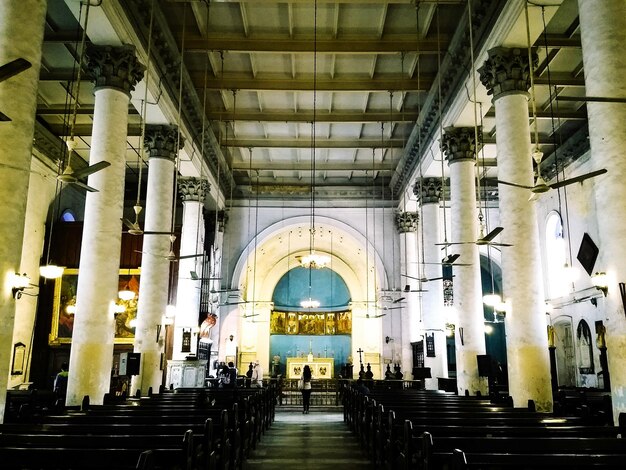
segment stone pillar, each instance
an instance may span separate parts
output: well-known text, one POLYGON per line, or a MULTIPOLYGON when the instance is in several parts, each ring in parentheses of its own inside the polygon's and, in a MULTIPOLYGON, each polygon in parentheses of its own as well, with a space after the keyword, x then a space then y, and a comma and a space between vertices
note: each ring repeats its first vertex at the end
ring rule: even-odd
MULTIPOLYGON (((228 221, 228 215, 225 210, 220 210, 215 214, 217 225, 213 247, 211 254, 211 259, 209 277, 211 277, 209 284, 210 290, 220 291, 221 287, 222 267, 224 244, 224 234, 226 225, 228 221)), ((213 372, 213 365, 218 359, 219 355, 220 335, 221 323, 220 319, 222 312, 217 308, 219 304, 211 301, 209 304, 209 313, 217 316, 215 325, 211 328, 209 337, 211 344, 211 356, 209 360, 208 369, 213 372)), ((220 299, 221 293, 212 294, 216 300, 220 299)))
MULTIPOLYGON (((163 318, 168 303, 170 267, 171 263, 166 257, 170 249, 170 239, 169 235, 145 233, 143 241, 143 252, 141 270, 141 286, 139 294, 137 313, 137 325, 135 331, 134 351, 141 353, 141 365, 139 375, 133 377, 132 391, 140 389, 143 395, 147 395, 149 388, 156 392, 162 383, 161 356, 163 349, 165 333, 163 318)), ((177 156, 178 130, 177 126, 165 126, 155 125, 146 127, 144 140, 146 149, 149 155, 149 167, 147 185, 145 223, 144 228, 146 232, 169 232, 172 227, 172 213, 173 209, 175 160, 177 156)))
MULTIPOLYGON (((529 190, 499 184, 499 206, 500 220, 504 231, 500 237, 502 242, 511 243, 512 247, 502 248, 502 272, 504 297, 508 305, 506 316, 507 357, 509 376, 509 392, 516 406, 526 406, 528 399, 534 400, 538 410, 551 411, 552 401, 543 279, 540 261, 539 238, 535 205, 529 201, 529 190)), ((498 158, 498 179, 532 187, 534 183, 528 113, 529 66, 527 50, 498 47, 488 51, 488 59, 479 71, 482 83, 493 96, 496 112, 496 138, 498 158)))
POLYGON ((107 160, 111 166, 89 176, 88 185, 100 191, 86 194, 85 214, 77 290, 76 310, 73 332, 66 404, 79 405, 85 395, 89 395, 92 404, 101 404, 105 393, 109 391, 115 329, 114 307, 117 300, 121 243, 121 219, 123 215, 128 109, 130 92, 143 75, 144 68, 137 60, 133 46, 112 47, 108 46, 91 46, 87 51, 88 65, 95 80, 95 103, 90 158, 90 165, 107 160))
POLYGON ((478 390, 484 395, 487 391, 487 380, 478 376, 477 355, 485 355, 484 319, 478 246, 474 242, 479 235, 477 213, 475 169, 476 159, 475 149, 476 145, 474 128, 445 128, 442 145, 448 161, 450 176, 450 192, 451 242, 471 242, 451 247, 468 266, 454 266, 453 292, 456 315, 455 341, 457 365, 457 385, 459 396, 468 393, 474 396, 478 390))
MULTIPOLYGON (((441 279, 421 285, 426 290, 421 297, 422 315, 424 334, 434 336, 435 356, 431 357, 425 356, 425 366, 431 369, 431 379, 426 379, 425 385, 427 389, 438 389, 438 377, 447 378, 448 374, 447 360, 446 321, 443 294, 443 285, 441 279)), ((441 251, 434 246, 441 241, 439 234, 439 205, 442 194, 442 181, 434 178, 423 178, 421 182, 417 182, 414 187, 414 192, 421 207, 421 242, 424 248, 423 253, 423 275, 430 279, 442 276, 441 251)))
MULTIPOLYGON (((608 172, 594 180, 596 206, 603 209, 597 218, 599 234, 600 257, 596 263, 596 270, 606 272, 609 280, 605 314, 606 318, 606 351, 608 355, 612 401, 615 423, 620 412, 626 412, 626 322, 618 282, 626 282, 626 268, 622 261, 626 255, 626 222, 622 216, 626 197, 624 149, 626 145, 626 106, 622 103, 602 103, 589 101, 587 105, 591 151, 592 169, 606 168, 608 172)), ((606 0, 601 2, 586 0, 578 0, 579 9, 586 96, 626 99, 626 83, 623 78, 626 71, 626 58, 624 48, 626 41, 626 3, 622 0, 606 0)))
MULTIPOLYGON (((412 379, 412 368, 417 364, 413 364, 412 343, 421 340, 420 323, 420 316, 419 293, 415 292, 407 292, 403 294, 406 303, 401 310, 401 348, 402 370, 405 379, 412 379)), ((417 229, 419 216, 416 212, 398 211, 395 215, 396 228, 399 234, 400 242, 401 271, 412 277, 418 277, 417 229)), ((408 279, 407 284, 416 285, 416 281, 408 279)), ((395 362, 397 358, 392 358, 395 362)))
MULTIPOLYGON (((175 325, 172 360, 181 360, 191 354, 195 354, 197 349, 197 332, 199 324, 200 292, 201 280, 192 280, 190 272, 202 273, 202 257, 180 258, 178 278, 175 325), (187 349, 184 339, 191 335, 191 344, 187 349)), ((180 252, 181 257, 191 255, 204 253, 204 239, 205 229, 203 213, 203 208, 205 197, 210 187, 207 180, 193 177, 178 179, 178 190, 183 203, 183 221, 180 252)))
MULTIPOLYGON (((11 276, 20 270, 20 265, 28 191, 38 83, 46 8, 46 1, 26 0, 22 2, 0 2, 0 66, 19 58, 25 59, 32 64, 30 68, 0 83, 0 110, 12 120, 0 123, 0 202, 0 232, 2 239, 0 246, 0 266, 2 274, 2 291, 0 299, 0 424, 4 419, 5 402, 13 350, 13 335, 16 301, 12 295, 11 276)), ((31 277, 37 284, 38 273, 28 273, 31 277)))

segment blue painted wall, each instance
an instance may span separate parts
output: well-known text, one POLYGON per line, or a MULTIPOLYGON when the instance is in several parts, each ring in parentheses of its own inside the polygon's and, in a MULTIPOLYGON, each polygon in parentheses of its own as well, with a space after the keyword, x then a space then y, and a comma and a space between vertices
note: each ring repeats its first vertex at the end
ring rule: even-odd
MULTIPOLYGON (((310 297, 320 302, 320 307, 328 311, 336 307, 338 311, 350 303, 351 298, 350 293, 344 280, 335 272, 328 268, 312 269, 296 267, 284 275, 277 284, 272 297, 275 307, 283 311, 300 310, 300 302, 310 297), (309 283, 311 287, 309 292, 309 283)), ((346 363, 351 353, 351 335, 270 335, 270 363, 274 356, 280 356, 281 373, 285 373, 286 357, 305 357, 309 352, 310 343, 314 357, 333 357, 335 366, 334 377, 340 372, 342 365, 346 363)))
POLYGON ((287 272, 278 282, 274 291, 272 300, 277 308, 283 310, 291 308, 299 308, 301 301, 310 297, 320 302, 320 308, 329 308, 346 306, 350 301, 351 297, 345 281, 335 272, 328 268, 312 269, 297 267, 287 272), (309 294, 309 275, 311 283, 311 290, 309 294))

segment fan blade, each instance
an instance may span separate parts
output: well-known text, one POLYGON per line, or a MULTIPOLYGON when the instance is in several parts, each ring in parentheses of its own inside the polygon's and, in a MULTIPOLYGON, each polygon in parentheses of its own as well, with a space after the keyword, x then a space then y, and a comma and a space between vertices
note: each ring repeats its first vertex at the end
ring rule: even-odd
POLYGON ((111 164, 107 161, 101 161, 99 162, 84 168, 73 171, 72 175, 77 178, 81 178, 85 177, 110 166, 111 164))
MULTIPOLYGON (((193 280, 221 280, 221 276, 220 278, 216 277, 199 277, 197 273, 194 271, 190 271, 190 279, 193 280)), ((217 292, 219 291, 214 291, 214 290, 210 293, 217 292)))
POLYGON ((91 187, 86 184, 79 181, 75 181, 75 182, 69 184, 73 184, 77 186, 90 192, 98 192, 100 191, 96 189, 92 187, 91 187))
POLYGON ((513 246, 512 244, 500 243, 491 242, 487 244, 490 246, 494 246, 509 247, 513 246))
POLYGON ((582 175, 561 181, 550 184, 550 188, 555 189, 568 185, 583 181, 590 178, 606 173, 608 171, 605 169, 601 169, 599 170, 593 171, 582 175))
POLYGON ((518 184, 501 180, 497 180, 497 183, 511 186, 524 189, 533 189, 534 186, 530 186, 518 184))
POLYGON ((1 112, 0 113, 0 122, 9 122, 12 120, 8 116, 1 112))
POLYGON ((178 256, 177 259, 187 259, 201 257, 205 255, 203 254, 196 254, 192 255, 186 255, 178 256))
POLYGON ((460 256, 460 254, 452 254, 443 258, 442 261, 443 264, 451 264, 455 262, 460 256))
POLYGON ((504 230, 503 227, 497 227, 494 229, 480 240, 485 242, 489 242, 492 240, 504 230))
POLYGON ((18 58, 0 67, 0 82, 5 80, 30 68, 32 64, 27 60, 22 58, 18 58))
POLYGON ((173 234, 172 232, 160 231, 143 231, 142 233, 145 235, 167 235, 169 236, 173 234))

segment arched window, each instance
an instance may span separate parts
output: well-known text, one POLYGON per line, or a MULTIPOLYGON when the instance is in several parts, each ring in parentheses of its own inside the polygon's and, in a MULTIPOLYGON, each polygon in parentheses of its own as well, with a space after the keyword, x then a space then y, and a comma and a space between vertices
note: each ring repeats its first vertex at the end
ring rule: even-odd
POLYGON ((65 209, 61 214, 60 219, 64 222, 73 222, 76 220, 73 211, 70 209, 65 209))
POLYGON ((570 281, 565 268, 567 261, 567 248, 563 233, 563 227, 561 217, 559 213, 554 211, 549 214, 546 225, 546 248, 547 270, 547 289, 549 298, 556 298, 567 294, 570 286, 570 281))

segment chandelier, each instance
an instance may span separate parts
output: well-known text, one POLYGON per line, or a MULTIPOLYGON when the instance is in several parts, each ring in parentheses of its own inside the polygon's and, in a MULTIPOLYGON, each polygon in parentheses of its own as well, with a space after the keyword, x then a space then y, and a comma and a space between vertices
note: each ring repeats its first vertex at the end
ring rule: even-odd
POLYGON ((297 256, 300 266, 304 268, 321 269, 327 266, 330 262, 330 257, 326 255, 319 254, 312 250, 309 254, 302 256, 297 256))
POLYGON ((309 299, 301 301, 301 307, 304 308, 308 308, 310 309, 315 308, 319 308, 320 306, 320 302, 316 300, 312 300, 310 297, 309 299))

